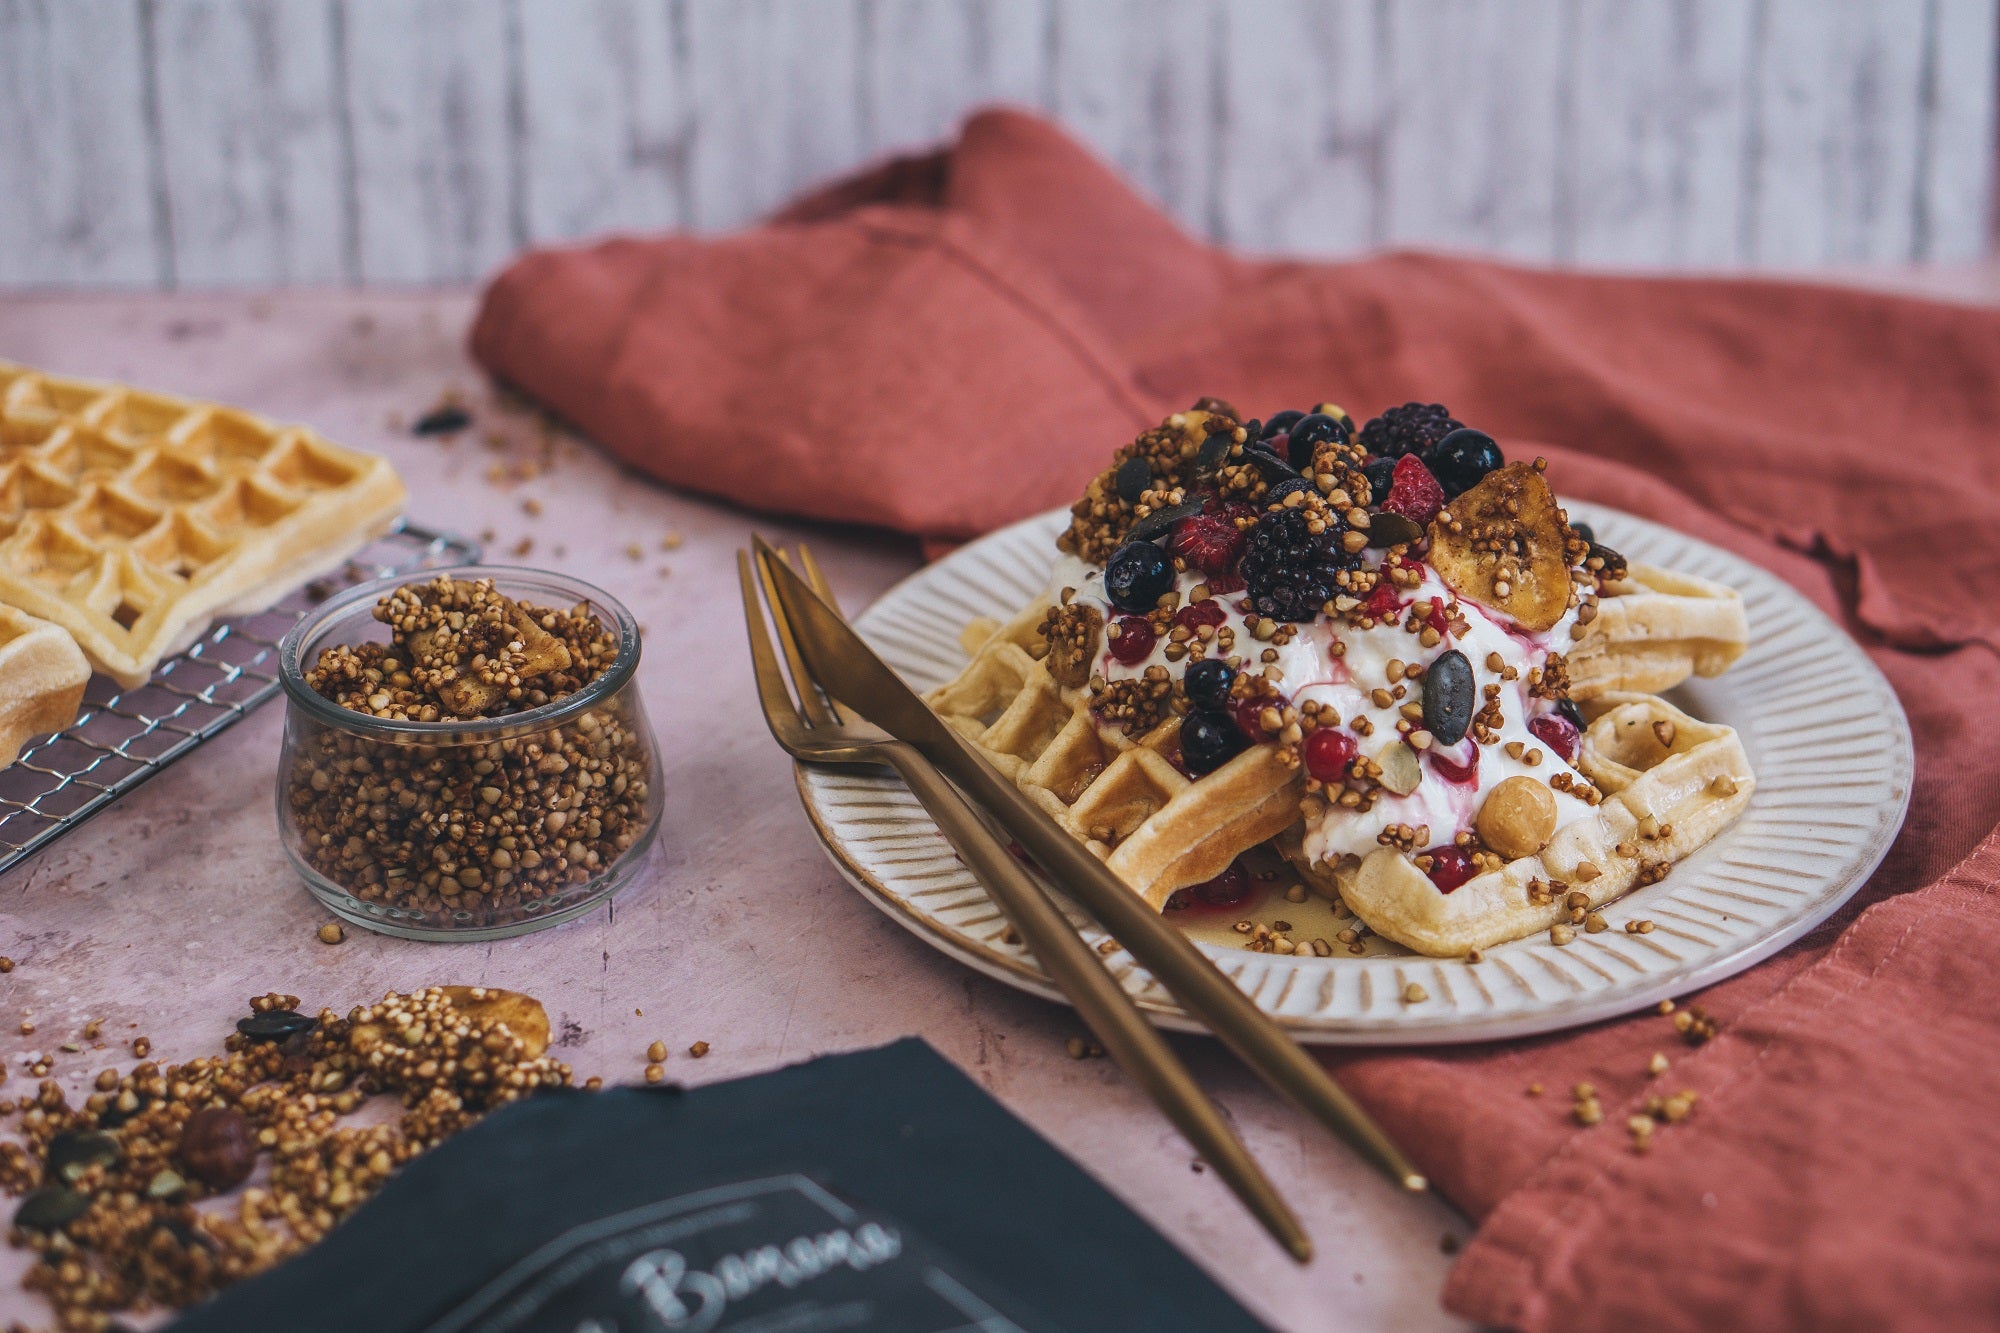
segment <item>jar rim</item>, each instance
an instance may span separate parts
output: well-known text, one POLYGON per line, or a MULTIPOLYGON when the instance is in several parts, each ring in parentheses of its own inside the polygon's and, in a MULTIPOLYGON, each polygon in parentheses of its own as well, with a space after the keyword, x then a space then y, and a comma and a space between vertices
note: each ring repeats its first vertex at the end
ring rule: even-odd
POLYGON ((367 736, 404 741, 458 742, 495 740, 549 729, 602 704, 622 690, 635 674, 642 647, 636 621, 624 605, 597 586, 567 575, 531 567, 470 563, 416 570, 363 582, 337 593, 308 612, 283 636, 278 649, 279 680, 290 704, 328 726, 367 736), (305 681, 304 649, 333 620, 363 602, 372 603, 398 588, 447 576, 456 579, 491 579, 512 597, 517 587, 570 604, 586 602, 616 625, 619 647, 612 663, 597 677, 569 696, 521 712, 494 717, 427 721, 383 718, 349 709, 319 695, 305 681))

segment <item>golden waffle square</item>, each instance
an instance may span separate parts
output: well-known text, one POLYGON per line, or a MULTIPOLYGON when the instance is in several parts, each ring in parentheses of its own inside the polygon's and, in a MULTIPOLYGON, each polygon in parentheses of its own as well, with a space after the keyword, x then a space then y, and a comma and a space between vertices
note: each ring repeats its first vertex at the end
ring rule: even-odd
POLYGON ((1662 693, 1692 676, 1711 677, 1721 674, 1743 654, 1748 644, 1748 625, 1741 595, 1733 589, 1712 581, 1644 564, 1633 564, 1601 601, 1591 633, 1567 655, 1572 694, 1580 700, 1615 692, 1662 693))
POLYGON ((392 524, 407 494, 387 461, 335 445, 304 426, 280 426, 230 407, 53 376, 0 362, 0 601, 60 626, 72 636, 92 666, 129 688, 144 682, 163 658, 189 645, 219 616, 264 608, 295 586, 332 569, 392 524))
POLYGON ((12 764, 30 737, 63 729, 74 721, 92 669, 71 636, 60 627, 0 604, 0 768, 12 764))
POLYGON ((1199 779, 1189 779, 1165 756, 1176 748, 1180 718, 1171 717, 1136 738, 1094 720, 1086 690, 1059 687, 1044 664, 1047 648, 1038 629, 1046 605, 1038 600, 1006 626, 975 621, 961 638, 973 658, 959 677, 925 697, 928 703, 1026 794, 1102 859, 1155 908, 1163 908, 1174 890, 1214 878, 1245 852, 1298 820, 1302 773, 1279 762, 1272 746, 1253 746, 1199 779))

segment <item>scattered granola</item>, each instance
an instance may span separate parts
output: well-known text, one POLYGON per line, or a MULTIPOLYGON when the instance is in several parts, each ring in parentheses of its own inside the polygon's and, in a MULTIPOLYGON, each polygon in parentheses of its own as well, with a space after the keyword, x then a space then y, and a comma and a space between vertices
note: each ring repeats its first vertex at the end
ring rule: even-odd
POLYGON ((546 1056, 547 1016, 530 997, 474 987, 433 987, 349 1011, 304 1015, 290 996, 261 996, 218 1055, 163 1067, 143 1061, 123 1076, 106 1070, 81 1106, 71 1107, 60 1084, 46 1081, 18 1117, 22 1141, 0 1144, 0 1187, 21 1198, 9 1240, 36 1255, 22 1284, 50 1301, 62 1329, 107 1330, 115 1312, 189 1305, 304 1250, 375 1193, 405 1163, 504 1103, 572 1080, 569 1067, 546 1056), (401 1115, 381 1124, 342 1123, 378 1094, 396 1094, 401 1115), (271 1163, 268 1183, 236 1193, 233 1209, 212 1206, 240 1186, 263 1157, 271 1163))

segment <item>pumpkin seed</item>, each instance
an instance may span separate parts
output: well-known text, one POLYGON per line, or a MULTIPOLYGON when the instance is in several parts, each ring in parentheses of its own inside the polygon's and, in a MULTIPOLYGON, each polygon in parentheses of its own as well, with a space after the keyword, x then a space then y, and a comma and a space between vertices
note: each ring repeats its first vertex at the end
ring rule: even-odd
POLYGON ((1127 534, 1127 541, 1151 541, 1166 535, 1173 526, 1182 519, 1195 516, 1201 512, 1202 505, 1201 501, 1190 501, 1154 511, 1134 524, 1127 534))
POLYGON ((51 1140, 47 1152, 47 1173, 72 1184, 91 1168, 112 1165, 122 1157, 122 1151, 116 1139, 102 1132, 87 1130, 71 1130, 59 1134, 51 1140))
POLYGON ((1423 713, 1425 726, 1438 744, 1455 745, 1464 737, 1472 719, 1475 697, 1473 669, 1464 653, 1455 648, 1442 654, 1426 668, 1423 683, 1423 713))
POLYGON ((1211 474, 1224 464, 1234 443, 1231 433, 1219 432, 1208 436, 1198 448, 1195 459, 1197 470, 1205 474, 1211 474))
POLYGON ((311 1031, 318 1023, 318 1018, 286 1009, 275 1009, 256 1013, 236 1022, 238 1032, 254 1041, 280 1041, 298 1032, 311 1031))
POLYGON ((23 1199, 14 1217, 14 1224, 24 1229, 52 1231, 82 1216, 90 1208, 90 1200, 86 1195, 65 1186, 51 1186, 32 1192, 23 1199))
POLYGON ((172 1198, 186 1191, 186 1181, 180 1174, 169 1168, 161 1168, 147 1185, 147 1196, 155 1200, 172 1198))
POLYGON ((1381 549, 1418 540, 1423 534, 1424 529, 1404 515, 1391 511, 1384 510, 1370 514, 1368 546, 1381 549))
POLYGON ((1278 482, 1300 478, 1301 474, 1287 462, 1265 448, 1260 447, 1248 449, 1243 457, 1255 466, 1266 481, 1274 484, 1278 482))

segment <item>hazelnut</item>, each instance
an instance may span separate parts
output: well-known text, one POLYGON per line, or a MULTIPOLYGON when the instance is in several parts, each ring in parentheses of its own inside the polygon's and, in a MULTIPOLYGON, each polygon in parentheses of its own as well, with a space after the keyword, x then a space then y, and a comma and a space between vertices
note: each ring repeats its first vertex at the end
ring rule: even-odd
POLYGON ((1518 775, 1504 780, 1488 793, 1477 814, 1476 826, 1480 839, 1492 850, 1510 861, 1536 854, 1546 847, 1556 831, 1557 811, 1553 795, 1545 785, 1533 778, 1518 775))
POLYGON ((215 1190, 227 1190, 246 1180, 254 1168, 257 1149, 249 1119, 240 1111, 227 1107, 209 1107, 193 1112, 183 1127, 179 1153, 182 1161, 191 1173, 215 1190))

